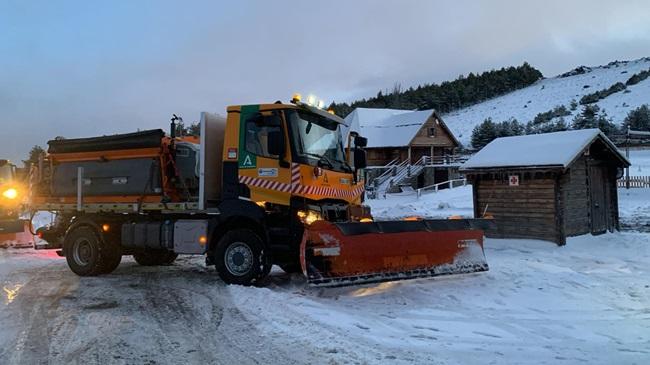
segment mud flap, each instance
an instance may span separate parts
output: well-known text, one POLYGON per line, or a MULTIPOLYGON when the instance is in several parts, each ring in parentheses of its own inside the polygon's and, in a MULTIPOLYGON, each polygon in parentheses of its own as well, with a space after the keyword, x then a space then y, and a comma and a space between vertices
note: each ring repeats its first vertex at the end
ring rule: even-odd
POLYGON ((318 221, 306 228, 301 245, 301 263, 303 272, 311 286, 340 286, 376 282, 485 271, 489 269, 483 250, 483 229, 490 225, 490 221, 470 219, 459 220, 433 220, 360 223, 331 223, 324 221, 318 221))

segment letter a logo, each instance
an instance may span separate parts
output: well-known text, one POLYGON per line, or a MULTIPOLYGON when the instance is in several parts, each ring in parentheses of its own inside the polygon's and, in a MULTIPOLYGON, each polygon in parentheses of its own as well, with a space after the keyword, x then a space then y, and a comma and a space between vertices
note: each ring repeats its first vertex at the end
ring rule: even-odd
POLYGON ((246 155, 246 156, 244 160, 243 165, 244 166, 248 167, 253 166, 250 156, 251 155, 246 155))

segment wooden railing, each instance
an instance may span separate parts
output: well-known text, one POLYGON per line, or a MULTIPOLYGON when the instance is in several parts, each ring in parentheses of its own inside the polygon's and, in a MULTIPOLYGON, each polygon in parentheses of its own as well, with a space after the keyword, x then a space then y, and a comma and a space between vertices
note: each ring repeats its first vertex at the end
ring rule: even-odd
MULTIPOLYGON (((629 179, 630 184, 629 185, 630 188, 650 188, 650 176, 630 176, 629 179)), ((625 176, 617 181, 617 188, 626 188, 627 186, 625 176)))

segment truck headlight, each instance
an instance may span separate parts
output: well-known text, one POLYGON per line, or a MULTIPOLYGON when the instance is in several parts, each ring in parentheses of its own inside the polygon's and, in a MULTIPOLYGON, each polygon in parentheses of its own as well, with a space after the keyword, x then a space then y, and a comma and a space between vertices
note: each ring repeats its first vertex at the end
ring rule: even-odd
POLYGON ((323 219, 320 213, 316 211, 310 210, 306 211, 300 210, 297 213, 298 218, 300 219, 303 224, 309 225, 315 222, 316 221, 321 220, 323 219))
POLYGON ((8 199, 14 200, 13 199, 17 198, 18 194, 17 190, 13 188, 9 188, 2 193, 2 196, 8 199))

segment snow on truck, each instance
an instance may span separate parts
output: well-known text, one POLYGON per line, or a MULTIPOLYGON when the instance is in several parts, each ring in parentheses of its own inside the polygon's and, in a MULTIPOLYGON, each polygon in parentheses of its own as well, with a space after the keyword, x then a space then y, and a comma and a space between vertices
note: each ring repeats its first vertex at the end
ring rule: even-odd
POLYGON ((352 133, 344 140, 341 131, 342 119, 315 106, 302 103, 298 94, 288 103, 229 106, 226 119, 209 113, 201 113, 199 141, 190 141, 176 134, 176 120, 172 119, 169 135, 160 130, 101 137, 49 141, 48 154, 37 175, 30 209, 56 212, 56 222, 37 233, 47 243, 37 249, 55 249, 65 257, 71 270, 82 277, 110 273, 119 265, 122 255, 132 255, 140 265, 160 265, 172 263, 179 254, 205 255, 207 265, 215 265, 220 277, 227 283, 248 285, 264 278, 275 264, 288 272, 303 272, 311 285, 331 286, 438 275, 484 271, 488 269, 482 246, 485 221, 480 219, 390 221, 375 222, 363 202, 364 190, 360 170, 365 167, 365 138, 352 133))

